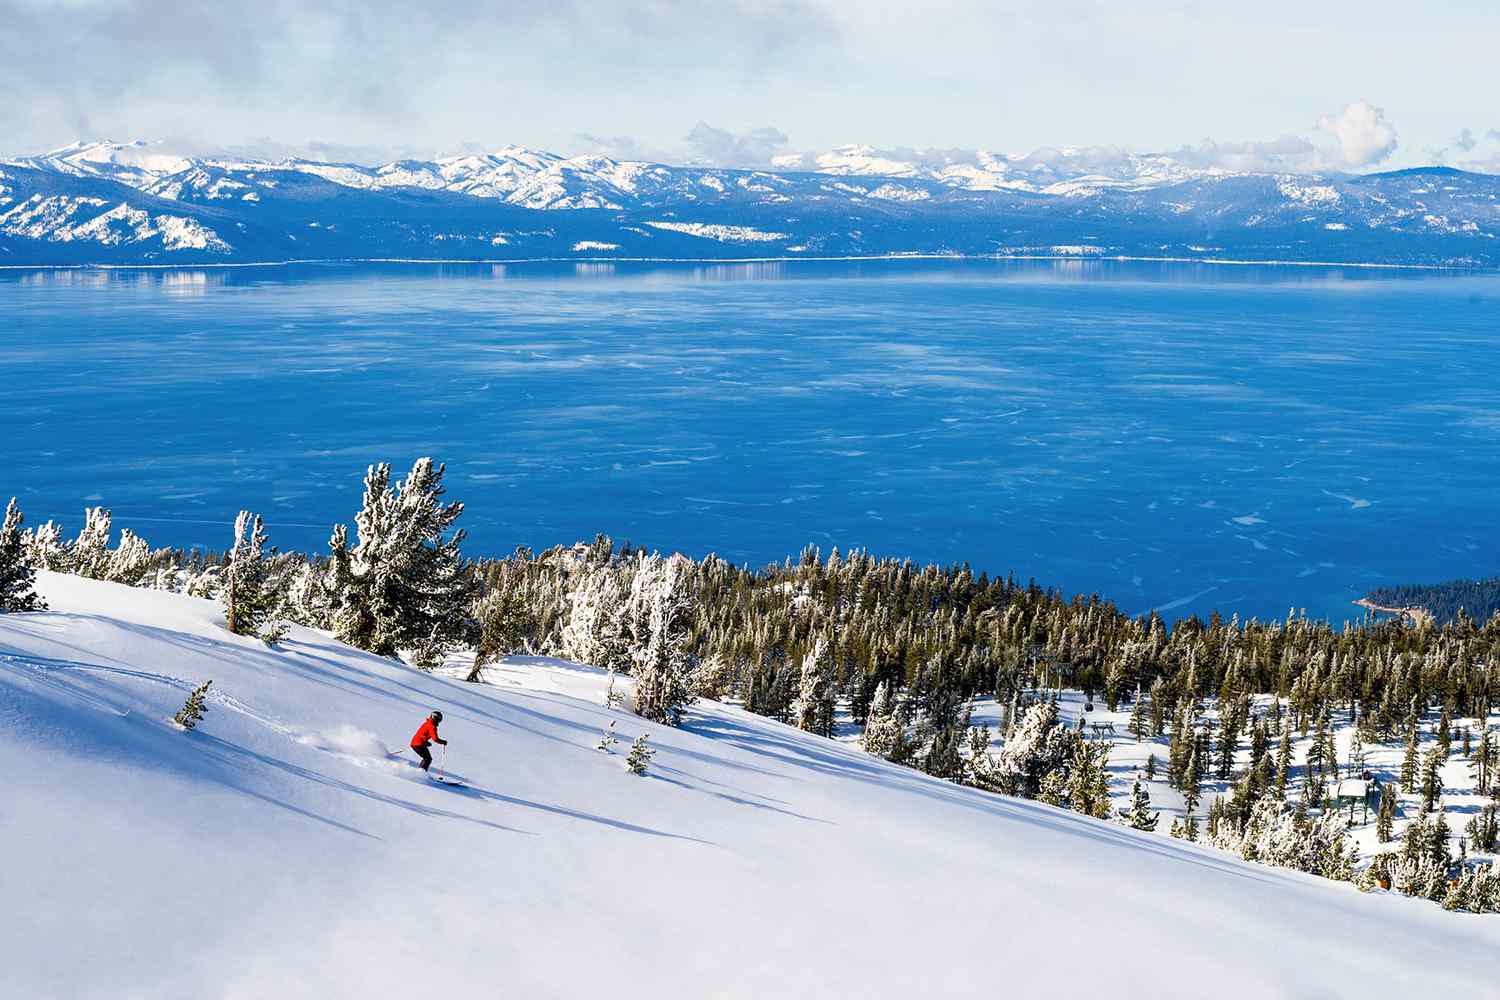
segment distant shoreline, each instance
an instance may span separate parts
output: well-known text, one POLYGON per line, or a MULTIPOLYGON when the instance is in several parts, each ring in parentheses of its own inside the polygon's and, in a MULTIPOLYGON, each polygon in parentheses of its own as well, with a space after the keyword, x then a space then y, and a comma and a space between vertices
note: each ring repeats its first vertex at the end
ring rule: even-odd
POLYGON ((1363 269, 1500 273, 1500 267, 1445 264, 1413 264, 1341 261, 1241 260, 1224 258, 1156 257, 1123 255, 898 253, 879 255, 728 257, 538 257, 504 258, 297 258, 273 261, 178 263, 0 264, 0 271, 171 270, 287 267, 302 264, 455 264, 478 265, 556 263, 750 264, 763 263, 893 262, 919 260, 956 261, 1034 261, 1172 263, 1248 267, 1358 268, 1363 269))
POLYGON ((1433 623, 1433 615, 1423 607, 1395 607, 1380 605, 1367 598, 1361 598, 1351 602, 1357 606, 1373 611, 1411 619, 1413 623, 1419 626, 1433 623))

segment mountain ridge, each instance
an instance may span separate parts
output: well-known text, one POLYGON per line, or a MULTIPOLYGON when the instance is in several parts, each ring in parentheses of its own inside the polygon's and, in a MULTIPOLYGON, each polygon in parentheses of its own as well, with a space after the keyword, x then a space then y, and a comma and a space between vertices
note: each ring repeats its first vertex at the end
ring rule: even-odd
POLYGON ((1194 167, 1164 154, 1123 154, 1112 159, 1062 150, 1022 157, 981 154, 976 163, 892 159, 869 147, 845 147, 811 158, 779 157, 777 169, 679 166, 590 155, 572 157, 516 146, 431 160, 405 159, 375 166, 307 160, 184 155, 139 141, 78 143, 38 155, 0 160, 0 263, 13 266, 270 262, 286 260, 391 258, 469 260, 598 257, 673 259, 927 255, 1110 257, 1305 261, 1482 267, 1500 266, 1500 177, 1435 166, 1369 174, 1256 172, 1194 167))

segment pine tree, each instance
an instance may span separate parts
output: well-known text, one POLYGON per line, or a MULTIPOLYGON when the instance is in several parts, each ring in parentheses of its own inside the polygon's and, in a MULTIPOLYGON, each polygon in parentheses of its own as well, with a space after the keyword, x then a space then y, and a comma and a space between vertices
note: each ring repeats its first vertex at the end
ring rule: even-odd
POLYGON ((1058 770, 1048 771, 1041 781, 1035 799, 1045 804, 1057 807, 1064 807, 1067 803, 1067 791, 1068 783, 1066 771, 1058 770))
POLYGON ((863 737, 864 746, 867 752, 888 759, 894 759, 892 755, 900 740, 900 726, 894 715, 892 701, 887 683, 882 681, 877 687, 869 709, 863 737))
POLYGON ((1125 824, 1133 829, 1145 831, 1155 831, 1161 814, 1152 811, 1149 793, 1143 785, 1138 774, 1133 784, 1131 798, 1131 807, 1127 810, 1120 810, 1120 817, 1125 824))
POLYGON ((1403 790, 1410 792, 1416 787, 1417 776, 1419 761, 1419 748, 1420 729, 1419 725, 1414 725, 1408 728, 1408 738, 1401 768, 1400 781, 1403 790))
POLYGON ((489 663, 507 656, 521 647, 524 635, 534 623, 531 611, 521 593, 504 582, 490 589, 475 603, 474 614, 478 627, 478 633, 473 660, 465 680, 471 683, 481 682, 483 668, 489 663))
POLYGON ((1291 726, 1282 726, 1275 766, 1275 791, 1277 800, 1285 803, 1287 796, 1287 790, 1292 762, 1291 726))
POLYGON ((1157 759, 1154 753, 1148 756, 1145 767, 1145 776, 1148 781, 1155 779, 1157 767, 1157 759))
POLYGON ((1141 742, 1147 733, 1149 724, 1146 708, 1140 695, 1138 694, 1133 706, 1127 729, 1134 737, 1137 742, 1141 742))
POLYGON ((1388 785, 1382 787, 1376 820, 1376 833, 1378 842, 1387 843, 1391 841, 1394 821, 1397 807, 1397 797, 1392 788, 1388 785))
POLYGON ((1111 815, 1107 764, 1111 745, 1103 740, 1093 743, 1080 739, 1076 745, 1067 786, 1067 796, 1069 804, 1074 811, 1099 819, 1108 819, 1111 815))
POLYGON ((213 680, 208 680, 191 692, 183 707, 176 714, 173 721, 184 730, 192 730, 203 718, 206 711, 205 698, 213 680))
POLYGON ((1432 810, 1443 790, 1441 772, 1444 756, 1440 747, 1434 747, 1424 758, 1422 769, 1422 811, 1426 813, 1432 810))
POLYGON ((812 649, 805 655, 801 668, 798 700, 793 708, 797 728, 822 736, 832 737, 835 706, 834 669, 829 644, 820 637, 812 649))
POLYGON ((267 588, 268 569, 265 550, 267 539, 261 517, 243 510, 238 513, 234 526, 234 542, 227 554, 221 576, 222 582, 220 597, 225 613, 225 626, 232 633, 240 635, 254 635, 270 611, 276 596, 267 588))
POLYGON ((337 582, 338 606, 334 616, 335 634, 341 641, 380 655, 395 657, 402 650, 410 651, 417 666, 428 669, 440 663, 447 650, 465 639, 473 586, 458 551, 466 533, 461 529, 448 534, 463 511, 463 503, 442 504, 444 466, 419 458, 406 478, 391 488, 389 466, 382 462, 367 469, 362 506, 355 519, 359 542, 350 550, 340 525, 331 542, 331 573, 337 582))
POLYGON ((648 746, 648 734, 642 733, 633 743, 626 760, 626 769, 631 773, 642 777, 647 774, 650 761, 655 751, 648 746))
POLYGON ((1497 808, 1494 804, 1486 806, 1470 820, 1466 827, 1466 834, 1471 842, 1475 853, 1491 853, 1495 851, 1500 832, 1500 822, 1497 822, 1497 808))
POLYGON ((596 749, 607 754, 612 752, 612 748, 618 741, 615 731, 616 720, 611 719, 604 730, 599 741, 596 745, 596 749))
POLYGON ((1451 829, 1446 819, 1446 814, 1439 804, 1434 821, 1431 828, 1430 855, 1434 861, 1441 865, 1447 866, 1452 860, 1449 845, 1451 837, 1451 829))
POLYGON ((1195 740, 1187 758, 1181 790, 1182 790, 1185 806, 1190 818, 1200 800, 1200 793, 1202 777, 1202 760, 1198 751, 1197 741, 1195 740))
POLYGON ((34 590, 35 571, 26 537, 22 531, 23 517, 16 499, 12 497, 7 506, 3 523, 0 527, 0 613, 30 612, 46 609, 46 604, 34 590))
POLYGON ((625 598, 616 575, 607 565, 580 572, 577 584, 569 596, 569 614, 561 632, 561 652, 566 659, 606 669, 628 669, 630 663, 624 630, 625 598))
POLYGON ((1359 728, 1355 727, 1351 737, 1351 742, 1348 759, 1350 777, 1359 778, 1363 772, 1366 761, 1366 756, 1362 739, 1359 728))
POLYGON ((641 554, 627 605, 626 621, 635 681, 634 705, 636 713, 650 720, 670 725, 678 725, 683 712, 693 699, 693 675, 698 663, 691 650, 689 629, 694 608, 686 560, 677 554, 667 560, 641 554))
POLYGON ((1476 784, 1476 794, 1483 795, 1488 791, 1492 777, 1497 751, 1495 734, 1486 727, 1482 731, 1473 751, 1470 769, 1476 784))

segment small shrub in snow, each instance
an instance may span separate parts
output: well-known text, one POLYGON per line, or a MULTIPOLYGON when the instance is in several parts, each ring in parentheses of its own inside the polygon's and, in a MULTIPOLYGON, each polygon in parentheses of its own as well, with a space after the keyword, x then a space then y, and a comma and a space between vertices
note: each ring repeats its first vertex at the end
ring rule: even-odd
POLYGON ((648 741, 648 734, 642 733, 634 742, 625 762, 626 769, 631 773, 642 777, 647 774, 649 764, 655 751, 649 748, 648 741))
POLYGON ((259 637, 267 647, 273 648, 289 634, 290 627, 285 620, 276 619, 268 623, 259 633, 259 637))
POLYGON ((603 704, 605 708, 612 709, 620 707, 624 700, 624 695, 616 686, 616 672, 611 669, 608 675, 608 681, 603 704))
POLYGON ((612 748, 618 741, 615 731, 616 720, 611 720, 603 732, 599 741, 596 745, 596 749, 607 754, 612 752, 612 748))
POLYGON ((213 680, 208 680, 193 690, 184 705, 174 717, 173 721, 184 730, 192 730, 203 718, 206 710, 205 699, 213 680))

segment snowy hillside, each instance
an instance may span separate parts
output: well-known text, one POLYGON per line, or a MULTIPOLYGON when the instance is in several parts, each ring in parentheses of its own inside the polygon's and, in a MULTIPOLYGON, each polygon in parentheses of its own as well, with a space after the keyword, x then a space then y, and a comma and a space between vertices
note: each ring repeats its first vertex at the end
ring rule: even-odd
POLYGON ((477 686, 357 652, 301 627, 276 649, 225 632, 216 603, 45 572, 38 583, 52 611, 0 616, 0 747, 9 763, 0 814, 8 918, 0 945, 8 992, 20 996, 363 997, 405 995, 572 997, 954 996, 998 989, 1015 996, 1187 996, 1488 995, 1500 922, 1276 869, 1037 804, 959 788, 731 707, 700 701, 679 731, 601 707, 605 682, 599 671, 552 661, 508 660, 477 686), (443 787, 387 756, 434 707, 444 711, 450 773, 468 788, 443 787), (611 719, 623 742, 647 731, 658 752, 644 779, 593 747, 611 719), (191 733, 169 723, 192 686, 213 679, 205 720, 191 733))
POLYGON ((1203 167, 1169 155, 1061 149, 1028 154, 899 154, 858 146, 778 158, 774 170, 736 169, 617 160, 597 155, 568 157, 509 145, 488 153, 369 166, 308 160, 186 155, 150 143, 82 142, 46 153, 0 161, 0 265, 217 263, 386 258, 473 260, 594 257, 672 259, 905 255, 1122 256, 1200 260, 1268 260, 1476 266, 1500 265, 1500 177, 1436 167, 1369 175, 1268 173, 1203 167))

